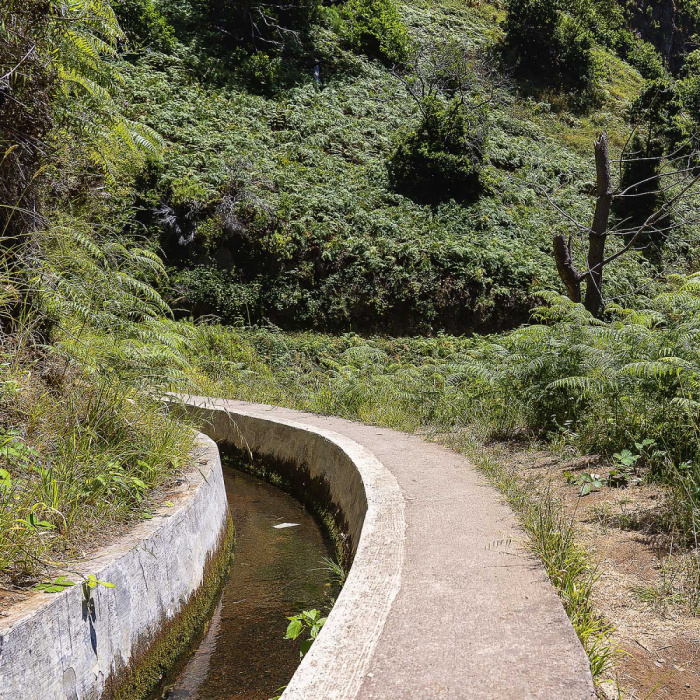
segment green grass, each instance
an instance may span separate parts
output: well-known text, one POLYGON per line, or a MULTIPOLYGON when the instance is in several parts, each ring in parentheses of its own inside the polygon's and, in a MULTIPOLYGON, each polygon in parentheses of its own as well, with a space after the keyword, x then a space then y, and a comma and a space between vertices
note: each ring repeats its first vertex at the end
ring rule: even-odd
POLYGON ((187 465, 193 441, 193 431, 169 417, 160 397, 163 387, 177 382, 187 361, 180 351, 186 340, 174 325, 163 319, 164 303, 147 283, 149 276, 162 271, 157 257, 142 253, 131 243, 109 235, 101 237, 88 226, 63 218, 60 225, 49 226, 29 237, 19 253, 29 263, 2 271, 0 284, 6 293, 0 299, 0 584, 31 585, 50 576, 51 570, 120 534, 128 523, 150 515, 151 500, 165 483, 187 465))
POLYGON ((0 474, 5 474, 0 487, 0 581, 25 586, 45 577, 48 571, 99 543, 104 543, 122 531, 124 524, 149 514, 152 490, 162 485, 187 464, 192 441, 191 432, 167 416, 162 406, 115 381, 103 378, 92 379, 72 369, 64 376, 62 365, 18 363, 5 349, 3 356, 1 425, 0 474), (59 374, 43 378, 32 374, 37 370, 59 374))

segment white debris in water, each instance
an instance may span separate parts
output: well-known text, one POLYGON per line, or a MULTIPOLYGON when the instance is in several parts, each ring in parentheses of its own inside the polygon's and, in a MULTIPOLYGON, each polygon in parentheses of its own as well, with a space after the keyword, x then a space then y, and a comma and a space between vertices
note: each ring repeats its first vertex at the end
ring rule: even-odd
POLYGON ((281 529, 285 528, 294 527, 300 525, 297 523, 290 523, 284 522, 286 523, 281 523, 273 526, 273 528, 277 529, 281 529))

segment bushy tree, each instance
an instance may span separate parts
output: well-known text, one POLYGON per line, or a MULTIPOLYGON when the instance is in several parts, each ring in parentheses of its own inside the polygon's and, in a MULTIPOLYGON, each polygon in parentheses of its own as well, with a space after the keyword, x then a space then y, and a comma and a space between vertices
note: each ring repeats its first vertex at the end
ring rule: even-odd
POLYGON ((254 52, 279 53, 302 43, 312 23, 316 18, 320 4, 320 0, 275 0, 268 2, 261 0, 189 0, 184 3, 185 7, 174 7, 172 11, 176 21, 184 22, 205 51, 224 52, 229 55, 233 49, 241 47, 254 52))
MULTIPOLYGON (((634 128, 622 155, 620 185, 628 194, 616 202, 615 212, 630 223, 639 224, 657 208, 663 204, 666 191, 658 186, 664 162, 671 168, 675 168, 678 164, 691 165, 700 144, 700 52, 695 52, 688 57, 681 78, 675 79, 665 71, 656 79, 648 80, 640 94, 633 103, 630 112, 630 120, 634 128)), ((648 235, 639 241, 654 247, 660 242, 648 235)))
POLYGON ((418 107, 419 119, 417 126, 403 135, 389 161, 389 173, 394 189, 417 200, 431 203, 452 198, 461 200, 473 197, 481 188, 480 173, 484 163, 488 124, 488 109, 493 98, 492 94, 484 94, 474 66, 475 60, 464 48, 454 41, 446 45, 423 47, 417 50, 405 70, 395 72, 418 107))
POLYGON ((419 201, 435 202, 452 198, 460 200, 474 196, 480 190, 480 172, 483 165, 486 137, 484 120, 471 114, 466 104, 456 98, 446 103, 435 97, 429 97, 422 102, 420 123, 402 138, 389 163, 390 176, 395 189, 419 201))
POLYGON ((594 316, 599 316, 605 305, 604 284, 604 272, 616 260, 631 251, 647 249, 650 240, 660 241, 673 230, 684 227, 694 228, 700 223, 700 209, 697 205, 697 193, 700 186, 699 151, 685 149, 653 159, 652 163, 660 163, 659 170, 653 169, 651 179, 643 177, 649 166, 646 158, 623 152, 622 164, 633 167, 637 176, 625 184, 624 173, 616 185, 613 180, 607 135, 604 131, 594 143, 596 174, 596 200, 591 222, 585 222, 577 219, 548 198, 574 228, 568 238, 559 232, 553 236, 553 251, 558 271, 570 299, 575 302, 583 302, 587 310, 594 316), (628 217, 618 221, 614 215, 619 201, 641 199, 647 206, 652 202, 651 210, 640 217, 628 217), (586 258, 584 266, 580 269, 576 266, 574 241, 579 235, 586 258), (620 241, 613 252, 608 251, 609 242, 616 239, 620 241), (585 296, 581 294, 584 280, 586 284, 585 296))
POLYGON ((509 60, 514 63, 517 70, 522 76, 562 86, 585 87, 593 81, 595 73, 595 62, 592 50, 595 40, 582 16, 565 11, 567 4, 559 0, 508 0, 506 21, 504 25, 505 37, 502 47, 509 60))
POLYGON ((400 18, 394 0, 348 0, 343 7, 341 14, 345 21, 341 27, 341 32, 353 48, 366 54, 371 57, 378 58, 390 64, 402 64, 408 57, 410 44, 407 28, 400 18))

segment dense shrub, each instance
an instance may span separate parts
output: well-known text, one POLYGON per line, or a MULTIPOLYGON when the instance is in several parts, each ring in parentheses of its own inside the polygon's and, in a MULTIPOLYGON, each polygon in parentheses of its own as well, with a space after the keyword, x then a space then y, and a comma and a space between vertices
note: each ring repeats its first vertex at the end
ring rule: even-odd
MULTIPOLYGON (((622 164, 619 188, 626 193, 625 198, 618 199, 615 204, 615 213, 630 226, 640 226, 655 211, 661 206, 663 199, 659 192, 659 177, 664 149, 664 145, 661 139, 652 137, 648 138, 636 132, 629 142, 624 154, 625 160, 622 164)), ((638 244, 644 246, 653 242, 643 235, 638 244)))
POLYGON ((123 30, 132 45, 136 47, 143 46, 163 52, 171 51, 174 47, 176 39, 174 30, 167 21, 155 4, 154 0, 118 0, 114 5, 115 13, 123 30))
POLYGON ((595 62, 592 50, 594 43, 593 35, 581 19, 565 11, 565 4, 558 0, 508 0, 506 20, 504 24, 505 40, 503 47, 509 59, 514 62, 519 73, 538 82, 546 82, 559 86, 585 87, 591 84, 595 75, 595 62))
POLYGON ((366 54, 371 57, 378 58, 390 64, 401 64, 408 56, 410 43, 407 28, 400 18, 394 0, 349 0, 343 5, 341 15, 346 20, 340 31, 353 48, 366 54))
POLYGON ((186 0, 183 7, 177 7, 172 10, 178 22, 183 24, 185 32, 203 51, 228 56, 232 50, 238 47, 244 47, 255 52, 280 53, 297 48, 302 45, 317 15, 320 4, 319 0, 276 0, 270 3, 259 0, 186 0))
POLYGON ((663 64, 663 60, 652 44, 648 42, 638 40, 633 42, 624 56, 629 63, 636 68, 645 79, 650 80, 658 80, 663 79, 667 72, 663 64))
POLYGON ((690 53, 687 57, 683 67, 682 76, 678 83, 678 89, 681 101, 688 114, 694 117, 696 123, 700 121, 700 48, 690 53))
POLYGON ((485 115, 481 112, 470 113, 468 106, 458 98, 446 104, 434 97, 425 99, 421 106, 421 118, 418 126, 401 139, 389 162, 389 170, 393 185, 397 190, 419 201, 434 202, 450 199, 464 200, 474 196, 480 190, 480 172, 483 166, 486 142, 486 130, 485 115))

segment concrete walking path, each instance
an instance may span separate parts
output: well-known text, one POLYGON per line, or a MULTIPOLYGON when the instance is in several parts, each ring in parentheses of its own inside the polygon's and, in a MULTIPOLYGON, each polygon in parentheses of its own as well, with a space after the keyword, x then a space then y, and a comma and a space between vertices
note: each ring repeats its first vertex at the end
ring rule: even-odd
MULTIPOLYGON (((395 700, 428 700, 434 698, 549 698, 558 700, 593 699, 595 694, 587 657, 541 564, 523 545, 526 537, 504 499, 464 457, 415 436, 345 420, 245 402, 190 397, 185 402, 228 414, 240 434, 264 445, 266 430, 275 433, 283 451, 292 437, 306 430, 340 444, 347 453, 354 442, 362 454, 375 457, 394 479, 402 525, 369 525, 366 519, 361 537, 380 534, 382 545, 369 559, 358 552, 350 574, 357 578, 363 574, 356 567, 382 570, 382 552, 394 556, 396 575, 386 574, 386 587, 396 589, 384 597, 374 640, 356 654, 361 675, 343 686, 342 669, 353 665, 352 655, 334 672, 337 690, 323 696, 304 691, 296 694, 294 680, 284 697, 323 700, 338 697, 395 700), (277 433, 280 425, 296 433, 277 433)), ((323 653, 332 653, 353 640, 338 636, 321 640, 326 631, 318 638, 319 656, 301 667, 297 674, 309 673, 309 665, 322 673, 323 653)), ((362 609, 363 597, 349 588, 347 596, 356 596, 352 608, 371 624, 372 607, 362 609)), ((341 607, 344 589, 335 607, 341 607)))

